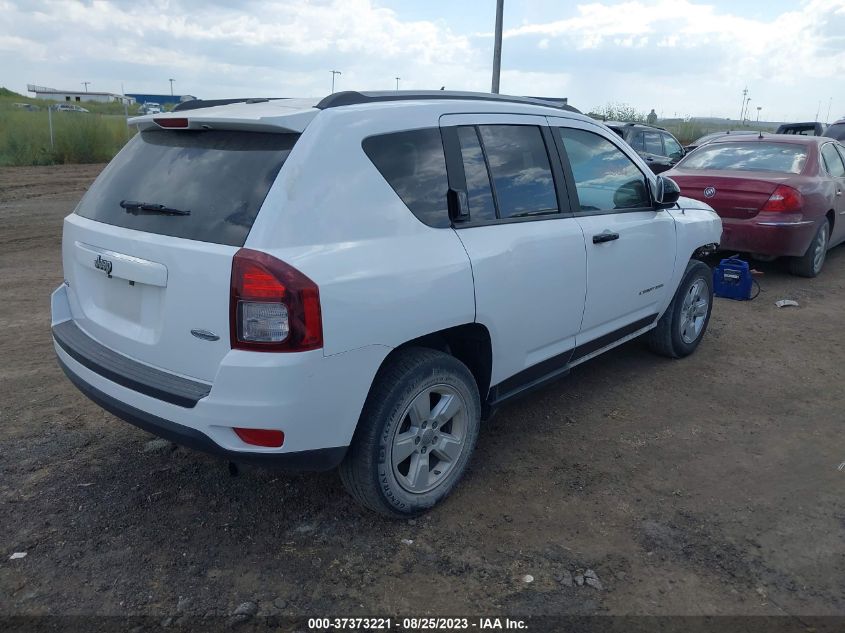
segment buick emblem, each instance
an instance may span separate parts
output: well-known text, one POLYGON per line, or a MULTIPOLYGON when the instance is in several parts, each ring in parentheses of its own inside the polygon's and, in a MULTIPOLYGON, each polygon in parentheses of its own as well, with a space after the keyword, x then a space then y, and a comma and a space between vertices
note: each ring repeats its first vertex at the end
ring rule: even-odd
POLYGON ((716 193, 716 189, 712 186, 708 186, 703 190, 704 197, 709 199, 715 197, 716 193))
POLYGON ((98 255, 94 262, 95 268, 102 270, 106 273, 108 277, 112 277, 111 276, 113 265, 111 261, 103 258, 102 256, 98 255))

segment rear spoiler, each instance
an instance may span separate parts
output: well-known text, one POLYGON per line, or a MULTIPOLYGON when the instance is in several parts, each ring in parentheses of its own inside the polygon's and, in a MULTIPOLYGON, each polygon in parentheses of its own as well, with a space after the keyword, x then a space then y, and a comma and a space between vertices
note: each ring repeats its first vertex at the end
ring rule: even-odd
POLYGON ((320 111, 310 106, 302 106, 290 100, 288 106, 280 105, 276 108, 260 105, 272 100, 265 98, 256 99, 196 100, 182 103, 171 112, 133 117, 128 120, 128 125, 136 125, 139 130, 161 129, 178 130, 233 130, 280 133, 301 133, 320 111), (223 106, 234 106, 230 109, 214 110, 208 109, 223 106), (254 106, 246 104, 260 104, 254 106))
POLYGON ((209 100, 194 99, 180 103, 173 108, 173 112, 198 109, 238 103, 260 103, 274 100, 285 99, 280 97, 266 97, 264 98, 237 98, 209 100))

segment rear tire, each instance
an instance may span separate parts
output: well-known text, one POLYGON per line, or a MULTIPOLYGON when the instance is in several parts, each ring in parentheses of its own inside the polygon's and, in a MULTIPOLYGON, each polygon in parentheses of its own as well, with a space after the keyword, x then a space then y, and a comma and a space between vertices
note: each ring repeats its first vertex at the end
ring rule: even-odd
POLYGON ((818 229, 816 234, 804 255, 800 257, 791 258, 789 262, 790 266, 790 271, 793 275, 811 278, 816 277, 821 271, 823 267, 829 242, 829 235, 830 227, 829 222, 826 218, 818 229))
POLYGON ((647 343, 653 352, 671 358, 680 358, 692 354, 698 346, 706 331, 711 316, 713 301, 713 289, 712 272, 709 266, 698 260, 691 260, 687 265, 685 273, 672 301, 655 328, 648 333, 647 343))
POLYGON ((435 505, 449 494, 464 474, 478 436, 481 409, 478 389, 473 375, 465 365, 448 354, 425 348, 409 348, 395 353, 379 371, 364 407, 351 446, 338 471, 347 490, 361 505, 389 517, 399 518, 415 516, 435 505))

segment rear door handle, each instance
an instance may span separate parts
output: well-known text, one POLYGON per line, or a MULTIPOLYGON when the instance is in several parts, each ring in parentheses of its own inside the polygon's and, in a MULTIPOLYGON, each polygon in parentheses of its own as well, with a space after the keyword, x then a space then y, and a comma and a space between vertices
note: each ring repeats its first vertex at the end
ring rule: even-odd
POLYGON ((608 242, 616 240, 620 237, 618 233, 606 232, 605 232, 592 236, 592 240, 594 244, 608 242))

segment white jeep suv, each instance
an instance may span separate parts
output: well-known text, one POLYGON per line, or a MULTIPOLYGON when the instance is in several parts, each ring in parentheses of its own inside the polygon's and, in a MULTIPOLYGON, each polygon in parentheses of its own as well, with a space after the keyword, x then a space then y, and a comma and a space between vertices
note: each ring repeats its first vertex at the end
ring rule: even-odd
POLYGON ((205 107, 198 101, 170 113, 133 119, 140 131, 103 171, 63 225, 64 283, 52 294, 52 328, 58 360, 70 380, 87 396, 117 416, 162 437, 239 462, 260 462, 295 469, 338 469, 349 492, 363 505, 390 516, 412 516, 448 495, 466 469, 483 420, 501 403, 561 376, 585 360, 644 333, 657 352, 676 358, 692 353, 705 333, 712 306, 712 274, 697 258, 720 240, 720 219, 706 204, 681 197, 673 182, 653 175, 633 150, 601 123, 540 101, 495 95, 437 92, 336 93, 322 100, 256 100, 205 107))

